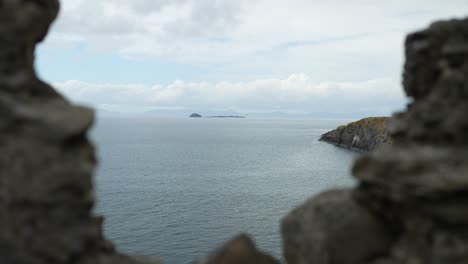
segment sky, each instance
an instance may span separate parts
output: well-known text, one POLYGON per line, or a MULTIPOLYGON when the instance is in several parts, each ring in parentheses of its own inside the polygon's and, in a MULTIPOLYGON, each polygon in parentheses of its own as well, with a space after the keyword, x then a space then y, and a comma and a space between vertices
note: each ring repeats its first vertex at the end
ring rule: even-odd
POLYGON ((263 113, 278 112, 301 115, 317 113, 331 113, 339 115, 388 115, 403 108, 407 102, 401 87, 401 77, 404 60, 404 39, 408 33, 425 28, 435 20, 464 17, 468 12, 468 0, 286 0, 62 0, 61 12, 46 40, 37 51, 37 69, 41 78, 51 83, 74 103, 83 104, 102 110, 121 113, 170 112, 187 114, 194 111, 202 113, 263 113))

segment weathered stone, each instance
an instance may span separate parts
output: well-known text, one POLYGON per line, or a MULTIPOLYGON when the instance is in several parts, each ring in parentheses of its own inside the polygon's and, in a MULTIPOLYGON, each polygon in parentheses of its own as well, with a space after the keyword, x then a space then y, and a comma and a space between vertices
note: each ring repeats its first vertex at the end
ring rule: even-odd
POLYGON ((73 106, 48 85, 38 80, 33 68, 34 50, 36 43, 42 40, 58 11, 58 0, 23 1, 19 0, 0 1, 0 115, 0 207, 0 264, 47 264, 52 263, 101 264, 110 263, 115 264, 158 263, 147 259, 142 261, 119 254, 102 235, 102 218, 91 215, 94 202, 92 178, 96 164, 94 148, 87 138, 87 132, 93 122, 93 110, 83 107, 73 106))
POLYGON ((468 139, 465 135, 468 128, 468 119, 466 115, 468 108, 467 100, 468 96, 468 84, 467 80, 468 68, 468 19, 433 23, 429 29, 409 35, 406 41, 406 52, 407 58, 405 66, 404 81, 405 91, 415 100, 409 106, 405 113, 397 114, 389 130, 394 139, 402 143, 413 142, 436 144, 468 144, 468 139))
POLYGON ((227 243, 223 247, 219 249, 210 256, 205 260, 198 263, 200 264, 279 264, 279 262, 269 255, 259 251, 256 247, 253 241, 246 235, 240 235, 227 243))
POLYGON ((301 264, 313 263, 318 264, 360 264, 371 258, 385 254, 392 240, 391 234, 379 220, 367 210, 353 200, 350 190, 337 190, 326 192, 308 201, 303 205, 296 209, 283 220, 282 229, 284 255, 288 263, 301 264))
POLYGON ((397 236, 397 242, 391 247, 389 256, 382 260, 391 263, 467 263, 468 257, 468 139, 466 135, 468 128, 468 30, 468 19, 433 23, 429 29, 409 35, 406 42, 407 61, 405 66, 404 83, 406 92, 413 100, 406 111, 395 115, 390 125, 389 132, 394 140, 393 144, 363 157, 356 162, 353 171, 360 183, 355 193, 357 200, 384 220, 397 236))
POLYGON ((3 90, 15 88, 33 79, 37 79, 34 73, 33 65, 35 44, 44 38, 48 30, 50 23, 54 20, 57 15, 59 7, 58 0, 25 1, 17 0, 1 1, 0 12, 0 84, 7 85, 1 89, 3 90))

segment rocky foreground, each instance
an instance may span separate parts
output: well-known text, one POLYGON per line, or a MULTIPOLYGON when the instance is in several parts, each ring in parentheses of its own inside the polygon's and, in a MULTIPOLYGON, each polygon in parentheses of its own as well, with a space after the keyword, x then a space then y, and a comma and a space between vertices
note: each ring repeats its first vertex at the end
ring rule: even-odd
MULTIPOLYGON (((288 264, 468 264, 468 120, 468 19, 434 23, 429 29, 411 34, 406 41, 406 61, 404 73, 404 89, 413 102, 405 112, 396 114, 388 132, 393 142, 361 157, 354 165, 353 171, 358 187, 328 191, 310 199, 286 216, 281 224, 285 258, 288 264)), ((94 148, 87 135, 93 120, 93 110, 73 105, 51 87, 38 79, 34 70, 34 51, 36 44, 44 38, 58 11, 58 0, 29 1, 10 0, 0 2, 0 169, 0 264, 150 264, 159 263, 155 258, 127 256, 118 252, 102 232, 103 218, 93 215, 94 196, 93 179, 96 163, 94 148)), ((279 264, 277 260, 259 250, 248 236, 242 235, 235 238, 200 262, 206 264, 279 264)))
POLYGON ((328 142, 337 146, 358 151, 366 152, 374 150, 378 146, 388 143, 390 140, 387 131, 387 129, 390 118, 386 117, 370 117, 341 126, 321 136, 320 141, 328 142))

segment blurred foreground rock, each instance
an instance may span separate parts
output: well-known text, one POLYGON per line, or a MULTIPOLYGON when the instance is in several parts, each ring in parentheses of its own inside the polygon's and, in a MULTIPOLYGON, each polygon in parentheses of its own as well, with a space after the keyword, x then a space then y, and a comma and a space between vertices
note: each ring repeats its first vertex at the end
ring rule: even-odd
POLYGON ((426 30, 409 35, 406 42, 406 60, 404 76, 405 91, 412 100, 406 112, 396 114, 390 123, 389 132, 394 142, 358 159, 352 171, 360 183, 355 190, 329 192, 312 199, 283 219, 283 232, 285 255, 289 264, 351 264, 356 263, 379 264, 457 264, 468 263, 468 136, 468 35, 468 19, 434 23, 426 30))
POLYGON ((72 105, 50 87, 37 78, 33 68, 35 45, 44 38, 50 24, 56 17, 59 7, 58 1, 54 0, 28 1, 10 0, 0 2, 0 200, 0 264, 14 264, 87 263, 91 264, 148 263, 119 254, 114 250, 112 244, 104 239, 102 232, 102 218, 92 216, 91 212, 94 202, 92 178, 96 163, 93 145, 87 140, 87 132, 93 122, 93 110, 72 105))
POLYGON ((336 190, 324 193, 305 203, 305 205, 293 211, 283 222, 284 246, 284 254, 288 263, 336 263, 359 264, 375 256, 385 253, 391 242, 391 233, 385 229, 385 225, 372 214, 352 199, 350 190, 336 190))

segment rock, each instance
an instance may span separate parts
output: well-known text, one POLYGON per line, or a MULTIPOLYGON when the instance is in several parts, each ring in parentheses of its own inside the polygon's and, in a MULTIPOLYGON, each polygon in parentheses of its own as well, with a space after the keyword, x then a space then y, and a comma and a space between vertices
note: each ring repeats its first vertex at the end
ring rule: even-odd
POLYGON ((193 118, 200 118, 203 116, 197 113, 194 113, 192 114, 188 117, 193 118))
POLYGON ((349 190, 336 190, 326 192, 306 202, 283 219, 282 228, 283 245, 284 255, 289 264, 303 264, 310 263, 319 264, 361 264, 365 261, 385 253, 392 242, 391 232, 386 229, 384 224, 369 211, 354 201, 349 190))
MULTIPOLYGON (((468 263, 468 139, 466 135, 468 128, 468 47, 468 19, 433 23, 428 29, 409 35, 406 41, 406 57, 404 80, 405 91, 412 100, 405 112, 395 114, 388 124, 388 134, 392 140, 392 144, 386 144, 372 152, 364 155, 354 164, 353 173, 358 182, 358 187, 349 191, 328 192, 313 199, 287 217, 283 224, 283 231, 285 254, 289 264, 315 263, 417 264, 422 263, 442 264, 446 263, 457 264, 468 263), (369 239, 377 241, 368 249, 364 245, 369 239), (368 236, 381 233, 376 237, 368 236), (367 217, 373 220, 361 220, 367 217)), ((353 147, 363 140, 362 132, 358 132, 362 125, 352 124, 323 135, 323 140, 347 147, 353 147)))
POLYGON ((405 66, 404 81, 405 91, 413 100, 405 112, 396 114, 389 129, 393 143, 363 157, 356 162, 353 171, 356 178, 360 181, 359 186, 355 191, 355 197, 363 204, 384 220, 397 236, 397 241, 391 248, 389 256, 383 258, 389 263, 449 263, 456 264, 467 263, 468 257, 468 191, 468 139, 466 135, 468 128, 468 87, 468 19, 433 23, 429 29, 410 34, 406 41, 406 50, 407 60, 405 66))
POLYGON ((259 251, 255 246, 254 242, 246 235, 239 235, 227 243, 221 248, 216 251, 210 256, 205 260, 198 263, 201 264, 279 264, 279 262, 272 257, 264 253, 259 251))
POLYGON ((0 263, 11 264, 47 264, 51 263, 100 264, 135 264, 143 262, 116 252, 112 244, 105 239, 102 232, 103 219, 93 215, 92 209, 94 202, 93 176, 96 163, 94 148, 86 136, 94 120, 94 113, 91 109, 72 105, 51 87, 38 79, 33 68, 35 45, 44 38, 50 24, 56 17, 58 10, 58 0, 27 1, 11 0, 0 3, 0 80, 0 176, 0 263))
POLYGON ((386 117, 369 117, 337 128, 321 136, 320 141, 324 141, 341 147, 358 151, 371 151, 383 144, 389 143, 390 140, 387 134, 387 127, 390 119, 386 117))
MULTIPOLYGON (((58 0, 36 1, 28 1, 12 0, 10 1, 2 1, 0 8, 0 16, 2 19, 0 30, 0 85, 3 85, 2 90, 23 90, 21 86, 31 79, 37 79, 33 71, 34 49, 35 45, 44 38, 52 21, 56 18, 59 7, 58 0)), ((36 85, 28 86, 29 91, 35 90, 39 93, 44 93, 51 92, 52 89, 44 87, 37 82, 36 85), (34 89, 39 87, 42 91, 34 89)))
MULTIPOLYGON (((381 201, 399 207, 398 218, 404 218, 403 214, 407 213, 412 216, 417 211, 439 222, 449 224, 461 224, 468 223, 468 208, 466 204, 468 196, 463 193, 468 190, 468 164, 465 159, 468 155, 468 150, 464 148, 457 148, 437 146, 430 146, 406 145, 405 147, 399 146, 377 152, 371 156, 366 156, 358 160, 354 166, 354 173, 363 183, 358 190, 368 196, 365 200, 381 201), (451 173, 446 173, 449 168, 451 173), (456 197, 451 197, 456 193, 456 197)), ((395 213, 377 205, 376 209, 381 208, 380 214, 384 215, 391 213, 387 216, 393 218, 395 213)))

